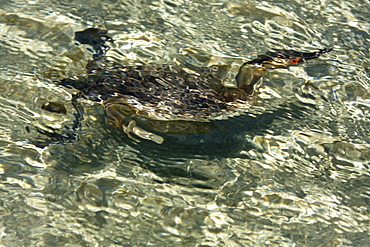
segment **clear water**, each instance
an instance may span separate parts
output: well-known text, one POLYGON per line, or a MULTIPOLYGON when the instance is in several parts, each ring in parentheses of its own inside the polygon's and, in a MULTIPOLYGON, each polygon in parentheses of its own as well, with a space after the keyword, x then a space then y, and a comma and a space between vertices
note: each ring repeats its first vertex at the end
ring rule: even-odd
POLYGON ((370 246, 370 164, 370 98, 370 2, 366 0, 214 1, 94 0, 90 1, 2 0, 0 11, 0 187, 0 241, 3 246, 370 246), (170 146, 133 142, 121 131, 110 128, 104 123, 103 110, 99 104, 83 101, 85 115, 78 141, 39 148, 31 143, 38 138, 36 127, 62 129, 73 121, 72 90, 58 86, 56 82, 64 78, 82 74, 92 54, 86 46, 76 46, 73 33, 89 27, 106 28, 115 41, 107 55, 107 59, 126 64, 170 64, 183 59, 197 66, 228 63, 233 67, 229 74, 231 84, 240 64, 274 48, 312 51, 326 47, 334 47, 332 52, 304 65, 286 70, 273 70, 261 87, 255 117, 245 115, 222 122, 226 128, 215 135, 177 137, 170 146), (49 100, 66 104, 67 115, 45 112, 40 106, 49 100))

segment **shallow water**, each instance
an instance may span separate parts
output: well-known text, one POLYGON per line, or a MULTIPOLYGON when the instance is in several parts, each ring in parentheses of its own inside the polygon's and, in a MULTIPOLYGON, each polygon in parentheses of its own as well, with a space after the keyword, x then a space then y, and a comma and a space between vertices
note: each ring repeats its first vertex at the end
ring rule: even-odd
POLYGON ((370 6, 368 0, 332 1, 125 1, 10 1, 1 1, 0 18, 0 130, 0 171, 1 175, 0 238, 2 246, 369 246, 370 238, 369 122, 370 106, 369 96, 370 84, 370 6), (217 122, 217 130, 211 134, 172 136, 168 144, 160 145, 146 141, 135 143, 120 130, 109 127, 105 122, 103 109, 99 104, 83 100, 84 118, 76 141, 37 147, 34 143, 44 141, 35 128, 52 129, 67 134, 72 132, 64 127, 73 125, 75 110, 71 102, 71 95, 77 91, 56 85, 61 79, 83 74, 92 54, 91 48, 75 43, 73 34, 88 27, 106 28, 115 41, 107 55, 108 60, 130 65, 147 64, 172 64, 182 60, 200 67, 226 63, 232 67, 225 83, 232 83, 240 64, 272 49, 291 49, 301 51, 314 51, 326 47, 334 47, 333 51, 303 65, 285 70, 274 70, 269 73, 259 91, 257 102, 251 110, 240 116, 217 122), (67 115, 45 112, 41 107, 47 101, 63 103, 67 109, 67 115))

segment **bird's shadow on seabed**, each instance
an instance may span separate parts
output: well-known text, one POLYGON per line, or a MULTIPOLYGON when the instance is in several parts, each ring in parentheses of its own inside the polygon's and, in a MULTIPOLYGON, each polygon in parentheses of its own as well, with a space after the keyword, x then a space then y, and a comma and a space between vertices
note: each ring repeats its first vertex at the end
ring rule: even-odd
POLYGON ((126 136, 121 129, 116 128, 112 129, 112 136, 120 139, 134 148, 138 150, 144 155, 153 157, 168 158, 199 158, 210 159, 233 158, 248 158, 245 154, 241 154, 242 151, 247 151, 256 147, 251 141, 255 135, 264 135, 269 132, 273 127, 273 132, 277 132, 274 126, 279 126, 279 122, 284 121, 295 121, 303 117, 308 109, 304 106, 300 107, 292 103, 285 105, 280 105, 276 109, 267 111, 263 113, 254 115, 248 114, 230 118, 226 120, 219 120, 206 123, 201 123, 210 128, 206 133, 181 135, 175 135, 153 132, 165 138, 163 144, 157 144, 151 141, 145 140, 138 142, 134 141, 126 136), (290 120, 285 116, 290 115, 290 120))
POLYGON ((302 105, 302 109, 292 103, 285 105, 281 105, 276 109, 253 116, 247 114, 225 120, 210 122, 211 131, 203 134, 173 135, 159 133, 166 139, 161 145, 148 140, 135 141, 128 137, 121 128, 110 127, 106 124, 103 116, 98 119, 99 123, 104 130, 101 135, 91 141, 87 138, 63 145, 51 145, 49 151, 49 158, 57 161, 54 169, 63 170, 71 174, 91 173, 105 168, 107 163, 117 159, 117 151, 124 152, 129 149, 121 147, 129 147, 130 152, 134 151, 133 155, 121 153, 127 160, 120 160, 117 169, 117 173, 124 174, 133 166, 139 166, 152 172, 162 179, 157 182, 174 182, 178 178, 194 179, 201 182, 198 187, 204 188, 213 187, 207 182, 211 179, 204 172, 188 171, 186 165, 189 160, 220 161, 226 158, 249 158, 245 151, 259 148, 251 141, 255 135, 265 135, 279 126, 282 121, 295 121, 303 117, 308 109, 302 105), (287 120, 287 115, 291 117, 287 120))

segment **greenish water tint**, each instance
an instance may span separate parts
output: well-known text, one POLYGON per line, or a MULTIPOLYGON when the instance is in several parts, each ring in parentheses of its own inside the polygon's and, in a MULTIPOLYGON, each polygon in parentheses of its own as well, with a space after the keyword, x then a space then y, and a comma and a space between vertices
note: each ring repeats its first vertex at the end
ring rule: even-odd
POLYGON ((369 56, 370 4, 366 0, 334 1, 130 1, 12 1, 1 2, 0 19, 0 153, 0 241, 3 246, 369 246, 370 239, 369 120, 370 61, 369 56), (60 80, 84 74, 86 65, 93 55, 90 47, 75 44, 73 33, 89 27, 106 28, 115 41, 106 56, 107 60, 129 65, 189 63, 196 66, 229 65, 230 70, 224 83, 233 84, 240 65, 272 49, 285 49, 309 52, 332 46, 333 51, 303 65, 285 70, 270 70, 259 90, 255 104, 246 114, 217 122, 214 134, 169 136, 170 142, 164 145, 144 141, 137 143, 126 136, 123 131, 106 125, 102 105, 82 99, 84 118, 76 141, 39 148, 32 144, 42 138, 36 129, 53 130, 64 135, 71 132, 64 127, 73 125, 76 112, 70 98, 77 91, 57 85, 60 80), (47 102, 57 102, 65 106, 66 114, 51 113, 41 108, 47 102))

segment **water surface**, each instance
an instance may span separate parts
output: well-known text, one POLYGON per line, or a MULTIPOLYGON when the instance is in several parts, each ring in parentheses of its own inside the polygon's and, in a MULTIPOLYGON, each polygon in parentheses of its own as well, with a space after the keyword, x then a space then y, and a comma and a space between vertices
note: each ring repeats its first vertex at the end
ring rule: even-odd
POLYGON ((97 1, 21 1, 11 0, 1 2, 0 19, 0 171, 1 175, 0 240, 3 246, 369 246, 370 238, 369 209, 370 199, 369 164, 370 65, 369 54, 370 6, 368 0, 304 1, 144 1, 97 1), (226 83, 232 83, 240 64, 272 49, 290 49, 308 52, 331 46, 334 51, 302 66, 269 72, 261 86, 253 114, 246 114, 217 123, 227 128, 213 135, 173 137, 171 145, 159 145, 148 142, 135 143, 120 130, 109 127, 104 120, 104 111, 99 104, 82 100, 84 118, 76 141, 50 145, 43 148, 33 145, 43 138, 35 129, 54 129, 57 133, 68 134, 76 112, 70 98, 75 91, 58 85, 59 80, 85 73, 85 66, 92 56, 91 48, 76 43, 73 33, 89 27, 107 29, 114 40, 106 59, 124 64, 172 64, 182 60, 200 67, 226 63, 231 66, 226 83), (67 115, 46 112, 40 108, 46 102, 60 102, 66 106, 67 115))

